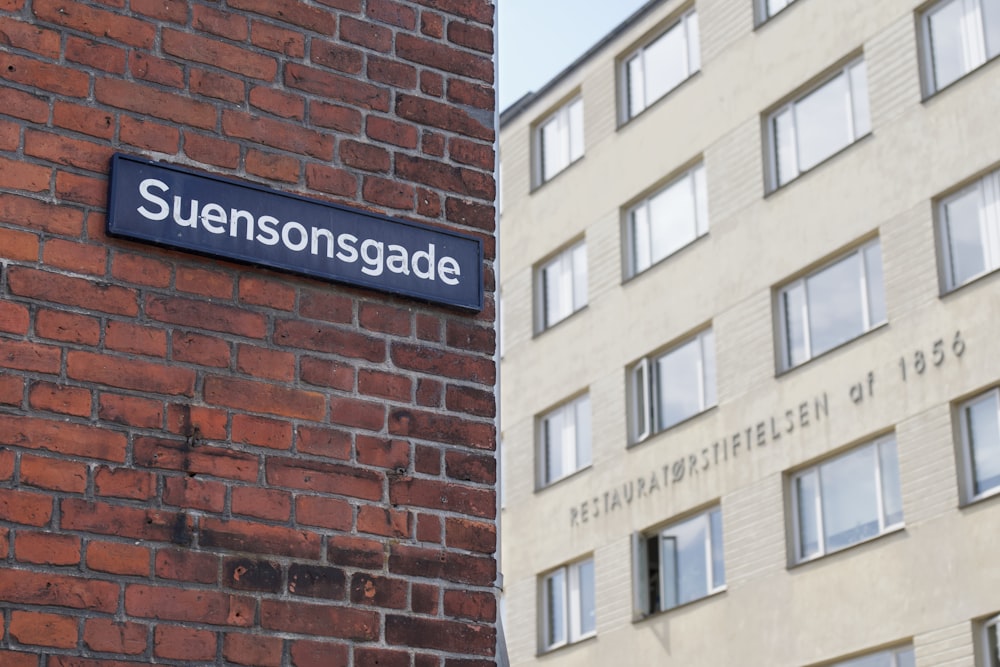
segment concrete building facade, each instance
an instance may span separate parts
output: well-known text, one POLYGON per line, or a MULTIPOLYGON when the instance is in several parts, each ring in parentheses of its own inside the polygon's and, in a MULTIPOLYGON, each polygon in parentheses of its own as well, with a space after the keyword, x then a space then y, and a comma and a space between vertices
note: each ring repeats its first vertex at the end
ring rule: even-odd
POLYGON ((1000 5, 989 0, 797 0, 659 0, 649 3, 538 92, 527 96, 501 114, 502 408, 505 609, 511 664, 581 665, 632 664, 807 666, 815 665, 998 666, 1000 520, 1000 345, 996 333, 1000 317, 1000 136, 995 119, 1000 103, 1000 5))

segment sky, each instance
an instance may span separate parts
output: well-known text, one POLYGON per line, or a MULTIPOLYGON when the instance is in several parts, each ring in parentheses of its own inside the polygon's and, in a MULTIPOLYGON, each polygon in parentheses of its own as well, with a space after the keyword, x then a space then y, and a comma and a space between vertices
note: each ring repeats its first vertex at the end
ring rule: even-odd
POLYGON ((496 0, 498 7, 499 107, 501 111, 530 91, 536 91, 645 3, 648 0, 496 0))

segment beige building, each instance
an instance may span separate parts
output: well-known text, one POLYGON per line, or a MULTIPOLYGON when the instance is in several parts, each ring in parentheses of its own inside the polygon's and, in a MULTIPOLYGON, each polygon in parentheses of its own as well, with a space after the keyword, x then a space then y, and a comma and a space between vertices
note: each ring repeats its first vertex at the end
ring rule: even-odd
POLYGON ((502 113, 501 121, 503 550, 507 639, 512 664, 738 666, 999 667, 1000 574, 1000 62, 1000 0, 657 0, 648 4, 549 84, 502 113))

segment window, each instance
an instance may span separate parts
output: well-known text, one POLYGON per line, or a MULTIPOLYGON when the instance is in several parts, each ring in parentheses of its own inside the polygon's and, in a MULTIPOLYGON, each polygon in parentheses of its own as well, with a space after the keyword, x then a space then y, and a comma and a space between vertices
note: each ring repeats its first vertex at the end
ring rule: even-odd
POLYGON ((941 201, 938 212, 941 233, 946 284, 947 289, 954 289, 1000 267, 1000 171, 997 171, 941 201))
POLYGON ((960 406, 960 422, 967 500, 972 501, 1000 492, 1000 389, 994 389, 970 399, 960 406))
POLYGON ((540 267, 537 274, 537 320, 539 330, 547 329, 585 306, 587 302, 587 267, 585 242, 582 241, 559 253, 540 267))
POLYGON ((879 240, 866 244, 816 271, 782 288, 779 293, 780 320, 782 344, 782 369, 786 370, 799 365, 872 329, 886 320, 882 270, 879 240))
POLYGON ((625 105, 623 122, 634 117, 690 77, 700 69, 700 49, 697 12, 691 10, 685 14, 663 33, 628 56, 623 62, 621 78, 624 82, 623 100, 625 105))
POLYGON ((704 166, 699 164, 665 187, 633 207, 627 214, 627 232, 629 251, 628 273, 635 276, 708 232, 707 189, 704 166))
POLYGON ((923 45, 925 84, 927 94, 933 94, 1000 54, 1000 3, 996 0, 943 0, 934 4, 922 16, 923 45))
POLYGON ((758 14, 758 19, 761 24, 778 13, 796 0, 757 0, 758 14))
POLYGON ((880 535, 902 526, 903 521, 898 462, 894 436, 886 436, 794 474, 790 485, 794 514, 795 562, 802 562, 828 554, 880 535))
POLYGON ((867 134, 871 131, 865 60, 859 59, 846 66, 820 86, 777 110, 769 116, 767 128, 770 148, 769 190, 773 190, 791 181, 867 134))
POLYGON ((637 563, 637 600, 640 613, 644 615, 666 610, 706 597, 725 588, 725 573, 723 553, 721 509, 716 508, 671 525, 652 535, 637 535, 634 546, 637 563))
POLYGON ((983 643, 984 667, 1000 667, 1000 614, 986 621, 982 626, 983 638, 983 643))
POLYGON ((914 651, 911 646, 903 647, 866 655, 848 660, 834 663, 828 667, 915 667, 914 651))
POLYGON ((594 582, 594 559, 589 559, 561 567, 542 578, 543 625, 542 632, 542 648, 546 651, 579 641, 596 633, 594 582))
POLYGON ((540 486, 545 486, 591 464, 590 400, 587 394, 546 413, 540 420, 540 434, 539 468, 540 486))
POLYGON ((583 113, 583 99, 578 97, 553 113, 537 127, 537 171, 539 184, 546 182, 566 168, 573 162, 582 157, 584 152, 583 113))
POLYGON ((661 354, 644 357, 629 370, 632 413, 632 442, 638 442, 657 432, 668 428, 715 405, 717 400, 714 337, 712 330, 708 329, 661 354))

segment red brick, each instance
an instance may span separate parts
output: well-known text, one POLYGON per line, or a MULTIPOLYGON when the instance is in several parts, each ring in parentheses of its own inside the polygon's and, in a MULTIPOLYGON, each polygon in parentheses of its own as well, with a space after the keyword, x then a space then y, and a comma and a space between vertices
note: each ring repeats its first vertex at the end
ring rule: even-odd
POLYGON ((249 35, 248 21, 246 17, 238 13, 226 12, 206 6, 194 5, 192 9, 193 16, 192 25, 195 29, 230 39, 234 41, 245 41, 249 35))
POLYGON ((115 128, 115 120, 113 115, 109 113, 102 113, 92 108, 63 101, 56 101, 53 106, 53 122, 55 126, 108 140, 113 136, 115 128))
POLYGON ((446 392, 446 405, 448 410, 467 413, 471 415, 483 417, 494 417, 496 413, 496 404, 495 397, 492 391, 478 389, 471 387, 448 385, 446 392))
POLYGON ((344 571, 339 568, 309 564, 291 564, 288 569, 288 592, 294 595, 333 600, 344 600, 346 595, 347 583, 344 571))
POLYGON ((107 39, 137 47, 152 48, 155 36, 155 27, 148 22, 77 4, 69 5, 58 0, 34 0, 32 7, 36 16, 40 19, 107 39))
POLYGON ((22 644, 62 648, 75 648, 78 639, 77 618, 62 615, 13 610, 11 614, 10 626, 8 630, 11 638, 22 644))
POLYGON ((426 584, 414 582, 411 586, 412 610, 416 613, 432 615, 437 615, 439 607, 440 588, 436 585, 430 584, 426 584))
POLYGON ((442 38, 444 34, 444 20, 442 16, 428 11, 421 11, 421 33, 433 38, 442 38))
POLYGON ((281 416, 319 421, 323 420, 326 411, 324 397, 321 393, 288 388, 278 385, 266 384, 261 382, 214 376, 205 378, 203 394, 206 402, 226 407, 281 416))
POLYGON ((50 167, 32 164, 21 161, 10 160, 0 157, 0 179, 7 188, 35 192, 44 192, 49 190, 52 171, 50 167))
POLYGON ((289 23, 322 34, 331 34, 335 28, 335 21, 330 12, 308 6, 294 0, 229 0, 228 7, 244 10, 289 23))
POLYGON ((176 0, 130 0, 130 7, 136 12, 140 14, 164 21, 169 21, 175 23, 185 23, 187 18, 187 10, 190 4, 176 0))
POLYGON ((391 30, 368 21, 364 21, 348 16, 342 16, 340 22, 340 38, 347 42, 359 45, 372 50, 388 53, 392 47, 392 38, 393 34, 391 30))
POLYGON ((330 563, 347 567, 355 567, 367 569, 383 569, 386 555, 385 545, 381 541, 350 536, 331 536, 328 541, 327 558, 330 563))
POLYGON ((217 651, 217 642, 215 633, 208 631, 168 625, 157 625, 154 630, 154 655, 161 658, 190 661, 201 661, 214 659, 217 651))
POLYGON ((97 79, 95 83, 95 97, 98 102, 113 107, 152 117, 205 129, 214 129, 216 124, 216 110, 210 105, 152 87, 131 82, 111 79, 97 79))
POLYGON ((491 111, 495 109, 496 102, 495 91, 489 86, 474 83, 458 79, 449 79, 447 89, 447 99, 457 104, 491 111))
POLYGON ((381 207, 405 210, 412 210, 414 206, 415 192, 413 186, 393 180, 368 175, 364 180, 362 188, 362 196, 365 201, 381 207))
POLYGON ((340 160, 346 166, 366 171, 387 172, 391 166, 391 158, 389 153, 383 148, 369 144, 344 139, 340 143, 340 160))
POLYGON ((249 634, 227 633, 224 638, 223 654, 226 660, 233 663, 258 667, 280 667, 282 658, 283 642, 282 638, 261 636, 249 634))
POLYGON ((480 488, 433 480, 410 478, 400 478, 391 480, 389 491, 390 502, 394 505, 414 506, 435 509, 445 508, 453 512, 484 518, 493 518, 495 514, 495 496, 492 489, 480 488))
POLYGON ((444 157, 446 144, 445 137, 438 133, 426 131, 422 131, 421 144, 421 151, 425 154, 437 157, 444 157))
POLYGON ((241 414, 233 415, 232 429, 232 441, 274 449, 286 450, 291 448, 292 438, 292 424, 287 421, 270 419, 241 414))
MULTIPOLYGON (((241 103, 245 100, 247 84, 242 79, 217 72, 204 70, 197 68, 191 68, 190 79, 190 90, 194 93, 215 99, 223 100, 235 103, 241 103)), ((238 146, 229 142, 230 147, 238 150, 238 146)))
POLYGON ((133 290, 114 285, 21 267, 11 267, 8 271, 8 284, 12 293, 21 296, 120 315, 135 316, 138 312, 137 298, 133 290))
POLYGON ((6 604, 19 604, 63 607, 108 613, 116 612, 118 605, 119 584, 115 583, 49 573, 32 572, 6 567, 0 570, 0 597, 6 604))
POLYGON ((386 23, 411 31, 416 28, 416 11, 410 6, 391 0, 368 0, 366 7, 368 17, 378 21, 386 23))
POLYGON ((223 582, 225 586, 239 590, 273 593, 278 593, 282 591, 283 568, 277 561, 261 560, 242 557, 226 558, 223 562, 223 582))
POLYGON ((43 533, 22 531, 17 531, 15 545, 15 558, 21 562, 43 565, 64 566, 80 564, 81 539, 75 536, 52 533, 43 533))
POLYGON ((209 270, 191 267, 179 266, 176 271, 175 285, 177 290, 209 297, 214 297, 228 300, 232 298, 234 291, 234 276, 214 270, 209 270))
POLYGON ((158 321, 190 327, 194 323, 198 323, 200 327, 208 330, 254 338, 263 338, 266 333, 266 321, 262 314, 248 312, 243 309, 209 302, 173 297, 148 296, 146 300, 146 315, 158 321))
POLYGON ((416 539, 421 542, 429 542, 437 544, 442 544, 443 533, 441 517, 431 514, 421 513, 417 515, 416 526, 416 539))
POLYGON ((290 183, 297 183, 300 179, 301 163, 296 158, 251 149, 247 152, 245 163, 247 172, 270 181, 280 181, 290 183))
POLYGON ((414 468, 415 472, 436 476, 440 474, 441 470, 441 450, 437 447, 425 445, 415 445, 414 468))
POLYGON ((37 262, 39 255, 39 236, 29 232, 7 229, 0 229, 0 247, 3 247, 3 255, 5 259, 18 261, 37 262))
POLYGON ((55 452, 62 454, 121 462, 125 460, 126 439, 124 434, 97 427, 60 421, 52 421, 16 415, 0 415, 0 444, 11 445, 55 452))
POLYGON ((449 478, 465 481, 471 481, 483 484, 493 485, 496 481, 496 460, 492 455, 463 451, 451 450, 445 453, 446 467, 446 473, 449 478))
POLYGON ((250 91, 249 100, 251 105, 269 113, 285 118, 303 120, 305 113, 305 101, 302 96, 289 94, 275 89, 262 86, 255 86, 250 91))
POLYGON ((352 446, 350 433, 338 430, 313 428, 305 426, 298 426, 296 433, 296 450, 301 453, 341 460, 350 460, 352 446))
POLYGON ((179 514, 149 509, 143 509, 101 502, 94 502, 70 498, 61 500, 60 506, 61 520, 60 525, 61 529, 91 532, 98 534, 132 538, 137 540, 174 541, 189 539, 191 529, 189 518, 179 514))
POLYGON ((21 335, 27 334, 30 323, 30 314, 28 308, 23 305, 12 303, 8 301, 0 301, 0 331, 21 335))
POLYGON ((217 368, 227 368, 230 364, 231 351, 230 343, 214 336, 209 336, 186 332, 174 332, 171 355, 173 360, 217 368))
POLYGON ((118 388, 166 394, 192 396, 194 392, 195 373, 190 370, 167 365, 157 364, 103 354, 98 354, 81 351, 70 351, 67 355, 67 376, 73 379, 101 384, 118 388))
POLYGON ((156 576, 160 578, 206 584, 212 584, 218 582, 219 557, 213 554, 193 551, 186 549, 164 548, 156 552, 154 565, 156 576))
MULTIPOLYGON (((472 201, 448 197, 446 201, 446 215, 448 220, 462 225, 479 228, 491 232, 495 229, 496 223, 495 210, 493 206, 472 201)), ((481 343, 482 351, 493 347, 493 340, 481 343)), ((474 349, 470 347, 462 346, 466 349, 474 349)))
POLYGON ((359 508, 357 520, 357 529, 359 533, 365 533, 397 538, 409 538, 412 531, 410 514, 406 511, 400 511, 369 505, 364 505, 359 508))
POLYGON ((14 224, 43 231, 71 236, 78 236, 82 233, 83 225, 83 215, 81 211, 69 206, 64 202, 59 205, 54 205, 12 194, 0 193, 0 221, 14 224))
POLYGON ((124 600, 125 613, 133 617, 190 622, 237 627, 250 627, 253 623, 254 601, 250 598, 208 590, 185 589, 162 586, 152 586, 137 584, 126 585, 124 600))
POLYGON ((467 19, 490 26, 494 24, 494 6, 490 0, 418 0, 421 5, 454 15, 460 18, 467 19))
POLYGON ((401 645, 409 647, 418 647, 467 654, 492 656, 497 642, 495 628, 487 625, 396 615, 386 615, 385 626, 386 641, 391 645, 401 645))
POLYGON ((86 564, 89 569, 113 574, 139 576, 148 576, 150 571, 150 548, 129 544, 110 542, 91 541, 87 548, 86 564))
POLYGON ((43 254, 43 260, 46 264, 79 273, 85 273, 98 276, 105 274, 107 261, 107 252, 104 248, 93 245, 76 243, 57 239, 50 239, 46 242, 43 254))
POLYGON ((23 453, 21 458, 20 473, 21 484, 51 490, 73 493, 83 493, 87 489, 88 469, 86 464, 49 457, 40 457, 27 453, 23 453))
POLYGON ((255 456, 223 448, 200 445, 194 450, 184 441, 177 441, 146 437, 138 437, 134 446, 134 457, 137 465, 172 470, 180 470, 195 474, 203 474, 249 482, 257 479, 258 462, 255 456))
POLYGON ((328 161, 333 158, 334 141, 332 137, 304 127, 300 124, 256 116, 240 111, 225 109, 222 113, 222 131, 228 138, 245 139, 275 148, 328 161))
POLYGON ((256 46, 294 58, 302 58, 305 53, 305 38, 301 31, 287 29, 260 21, 253 21, 251 31, 251 42, 256 46))
MULTIPOLYGON (((25 383, 24 379, 16 376, 0 374, 0 404, 14 405, 16 406, 21 404, 23 398, 25 383)), ((5 478, 0 475, 0 479, 5 478)))
POLYGON ((464 196, 471 196, 493 201, 495 185, 492 176, 486 173, 445 164, 428 159, 401 154, 396 154, 395 173, 402 178, 452 192, 464 196))
POLYGON ((315 164, 306 164, 306 182, 309 188, 330 194, 353 198, 357 191, 357 176, 347 170, 315 164))
MULTIPOLYGON (((0 33, 4 34, 6 45, 11 48, 27 50, 52 59, 57 59, 60 51, 60 36, 58 32, 12 18, 0 17, 0 33)), ((14 8, 6 7, 0 2, 0 10, 10 11, 14 8)))
POLYGON ((173 433, 183 435, 187 437, 196 437, 214 440, 220 440, 226 437, 228 416, 226 411, 199 406, 193 406, 188 403, 168 405, 167 414, 168 430, 173 433))
MULTIPOLYGON (((396 111, 400 118, 420 124, 462 134, 472 138, 488 141, 494 141, 494 130, 481 122, 468 113, 452 105, 434 101, 406 94, 399 94, 396 111)), ((493 200, 491 194, 483 199, 493 200)))
POLYGON ((89 618, 85 621, 83 641, 90 650, 98 652, 137 655, 144 652, 147 646, 148 626, 131 622, 117 622, 109 618, 89 618))
POLYGON ((197 62, 214 66, 251 78, 269 81, 273 80, 277 73, 277 62, 274 58, 254 53, 243 47, 228 44, 220 41, 169 29, 164 29, 161 38, 164 52, 190 62, 197 62))
POLYGON ((410 667, 411 663, 409 653, 404 651, 395 651, 387 649, 356 646, 354 649, 354 663, 355 667, 410 667))
POLYGON ((193 509, 219 513, 223 511, 225 504, 226 487, 218 482, 188 477, 169 477, 165 480, 162 496, 164 504, 178 506, 185 509, 193 509))
POLYGON ((105 347, 112 350, 143 355, 165 358, 166 354, 166 332, 162 330, 126 322, 112 320, 107 323, 105 331, 105 347))
POLYGON ((307 290, 302 292, 299 309, 300 315, 304 317, 338 323, 351 323, 353 318, 353 300, 348 297, 326 291, 307 290))
POLYGON ((358 74, 362 70, 364 63, 364 56, 360 50, 324 40, 312 39, 311 45, 310 61, 317 64, 342 72, 352 74, 358 74))
POLYGON ((496 527, 494 523, 478 522, 456 517, 447 517, 446 522, 445 544, 450 548, 489 554, 495 553, 497 544, 496 527))
POLYGON ((171 265, 147 256, 128 253, 124 253, 119 250, 114 254, 112 261, 112 274, 117 280, 156 287, 166 287, 170 285, 172 270, 171 265))
POLYGON ((100 70, 116 74, 123 74, 125 70, 126 54, 124 49, 94 41, 81 39, 73 36, 68 36, 66 41, 65 56, 67 61, 82 64, 100 70))
POLYGON ((390 469, 405 470, 409 468, 410 458, 410 443, 405 440, 390 440, 357 434, 356 451, 357 461, 362 464, 390 469))
POLYGON ((70 69, 63 66, 41 62, 33 58, 11 54, 6 51, 0 53, 0 77, 13 82, 65 96, 82 98, 87 95, 89 87, 89 77, 86 73, 70 69))
POLYGON ((296 296, 295 289, 289 285, 265 278, 252 275, 242 275, 239 279, 239 300, 248 304, 263 306, 279 310, 290 311, 294 309, 296 296))
POLYGON ((412 380, 408 377, 375 370, 361 369, 358 376, 358 391, 363 395, 383 398, 396 401, 406 402, 410 400, 413 385, 412 380))
POLYGON ((354 387, 354 376, 355 372, 353 367, 339 362, 309 357, 304 357, 301 361, 301 377, 302 381, 310 384, 349 391, 354 387))
MULTIPOLYGON (((38 655, 12 651, 4 649, 0 649, 0 662, 6 667, 38 667, 40 658, 38 655)), ((68 667, 53 662, 49 662, 54 667, 68 667)))
POLYGON ((457 21, 449 21, 447 35, 450 42, 488 54, 493 54, 493 31, 487 28, 457 21))
POLYGON ((345 531, 351 530, 353 522, 353 510, 351 505, 344 500, 314 496, 300 496, 296 497, 296 520, 299 525, 315 526, 334 530, 345 531))
POLYGON ((462 590, 447 590, 444 594, 444 610, 446 615, 456 618, 466 618, 476 621, 490 622, 496 620, 497 605, 495 596, 491 593, 462 590))
POLYGON ((310 119, 314 125, 350 134, 359 134, 362 124, 362 115, 358 110, 338 105, 326 104, 313 100, 310 104, 310 119))
POLYGON ((388 577, 374 576, 364 573, 355 573, 351 579, 351 602, 358 605, 371 605, 388 608, 399 609, 405 609, 407 605, 407 594, 409 586, 408 580, 388 577))
POLYGON ((386 421, 386 408, 382 402, 367 401, 344 397, 330 396, 330 415, 328 420, 332 423, 350 427, 375 431, 380 431, 384 428, 386 421))
POLYGON ((221 167, 234 168, 238 166, 240 157, 240 151, 238 145, 223 140, 205 136, 191 132, 185 132, 184 150, 186 155, 196 160, 221 167))
POLYGON ((368 500, 380 500, 383 496, 382 482, 383 476, 378 473, 349 466, 309 461, 271 457, 266 463, 267 482, 273 486, 283 487, 321 493, 329 493, 368 500))
POLYGON ((402 123, 393 119, 371 115, 367 117, 365 127, 367 136, 372 139, 404 148, 413 149, 417 147, 417 130, 413 125, 402 123))
POLYGON ((375 612, 347 607, 311 605, 298 602, 289 602, 265 599, 261 603, 261 627, 267 630, 331 637, 360 641, 372 641, 378 638, 380 627, 379 615, 375 612))
POLYGON ((135 470, 128 468, 113 468, 102 466, 95 472, 95 488, 98 495, 102 496, 124 498, 139 500, 147 500, 155 496, 157 484, 155 476, 148 472, 135 470))
POLYGON ((494 75, 492 60, 488 57, 475 55, 459 50, 436 41, 427 40, 404 32, 396 35, 395 53, 403 59, 436 69, 492 83, 494 75))
POLYGON ((7 87, 4 91, 4 110, 7 115, 37 123, 43 123, 47 120, 49 111, 49 103, 41 97, 7 87))
POLYGON ((204 546, 258 554, 270 554, 295 558, 318 560, 320 554, 322 538, 319 534, 308 531, 301 531, 278 526, 263 525, 257 522, 203 518, 199 534, 200 544, 204 546))
POLYGON ((162 425, 163 419, 163 406, 159 401, 129 396, 105 393, 101 393, 99 398, 98 415, 102 420, 132 426, 137 426, 147 428, 156 428, 162 425))
POLYGON ((375 363, 384 362, 386 355, 386 344, 384 340, 358 333, 350 329, 327 326, 302 321, 278 320, 275 324, 274 342, 279 345, 301 348, 338 355, 343 357, 363 359, 375 363))
POLYGON ((277 490, 252 487, 233 487, 232 492, 232 512, 236 514, 283 522, 288 521, 290 517, 292 497, 290 493, 277 490))
POLYGON ((389 112, 390 95, 386 88, 374 85, 349 77, 295 63, 290 62, 285 64, 284 80, 287 86, 322 96, 330 100, 374 111, 389 112))
POLYGON ((489 359, 428 348, 421 346, 403 343, 394 343, 391 350, 392 361, 398 368, 427 373, 480 384, 492 387, 496 378, 496 371, 493 361, 489 359))
POLYGON ((329 667, 333 665, 344 665, 349 664, 349 657, 350 651, 347 645, 334 643, 299 640, 290 641, 290 653, 293 667, 329 667))

